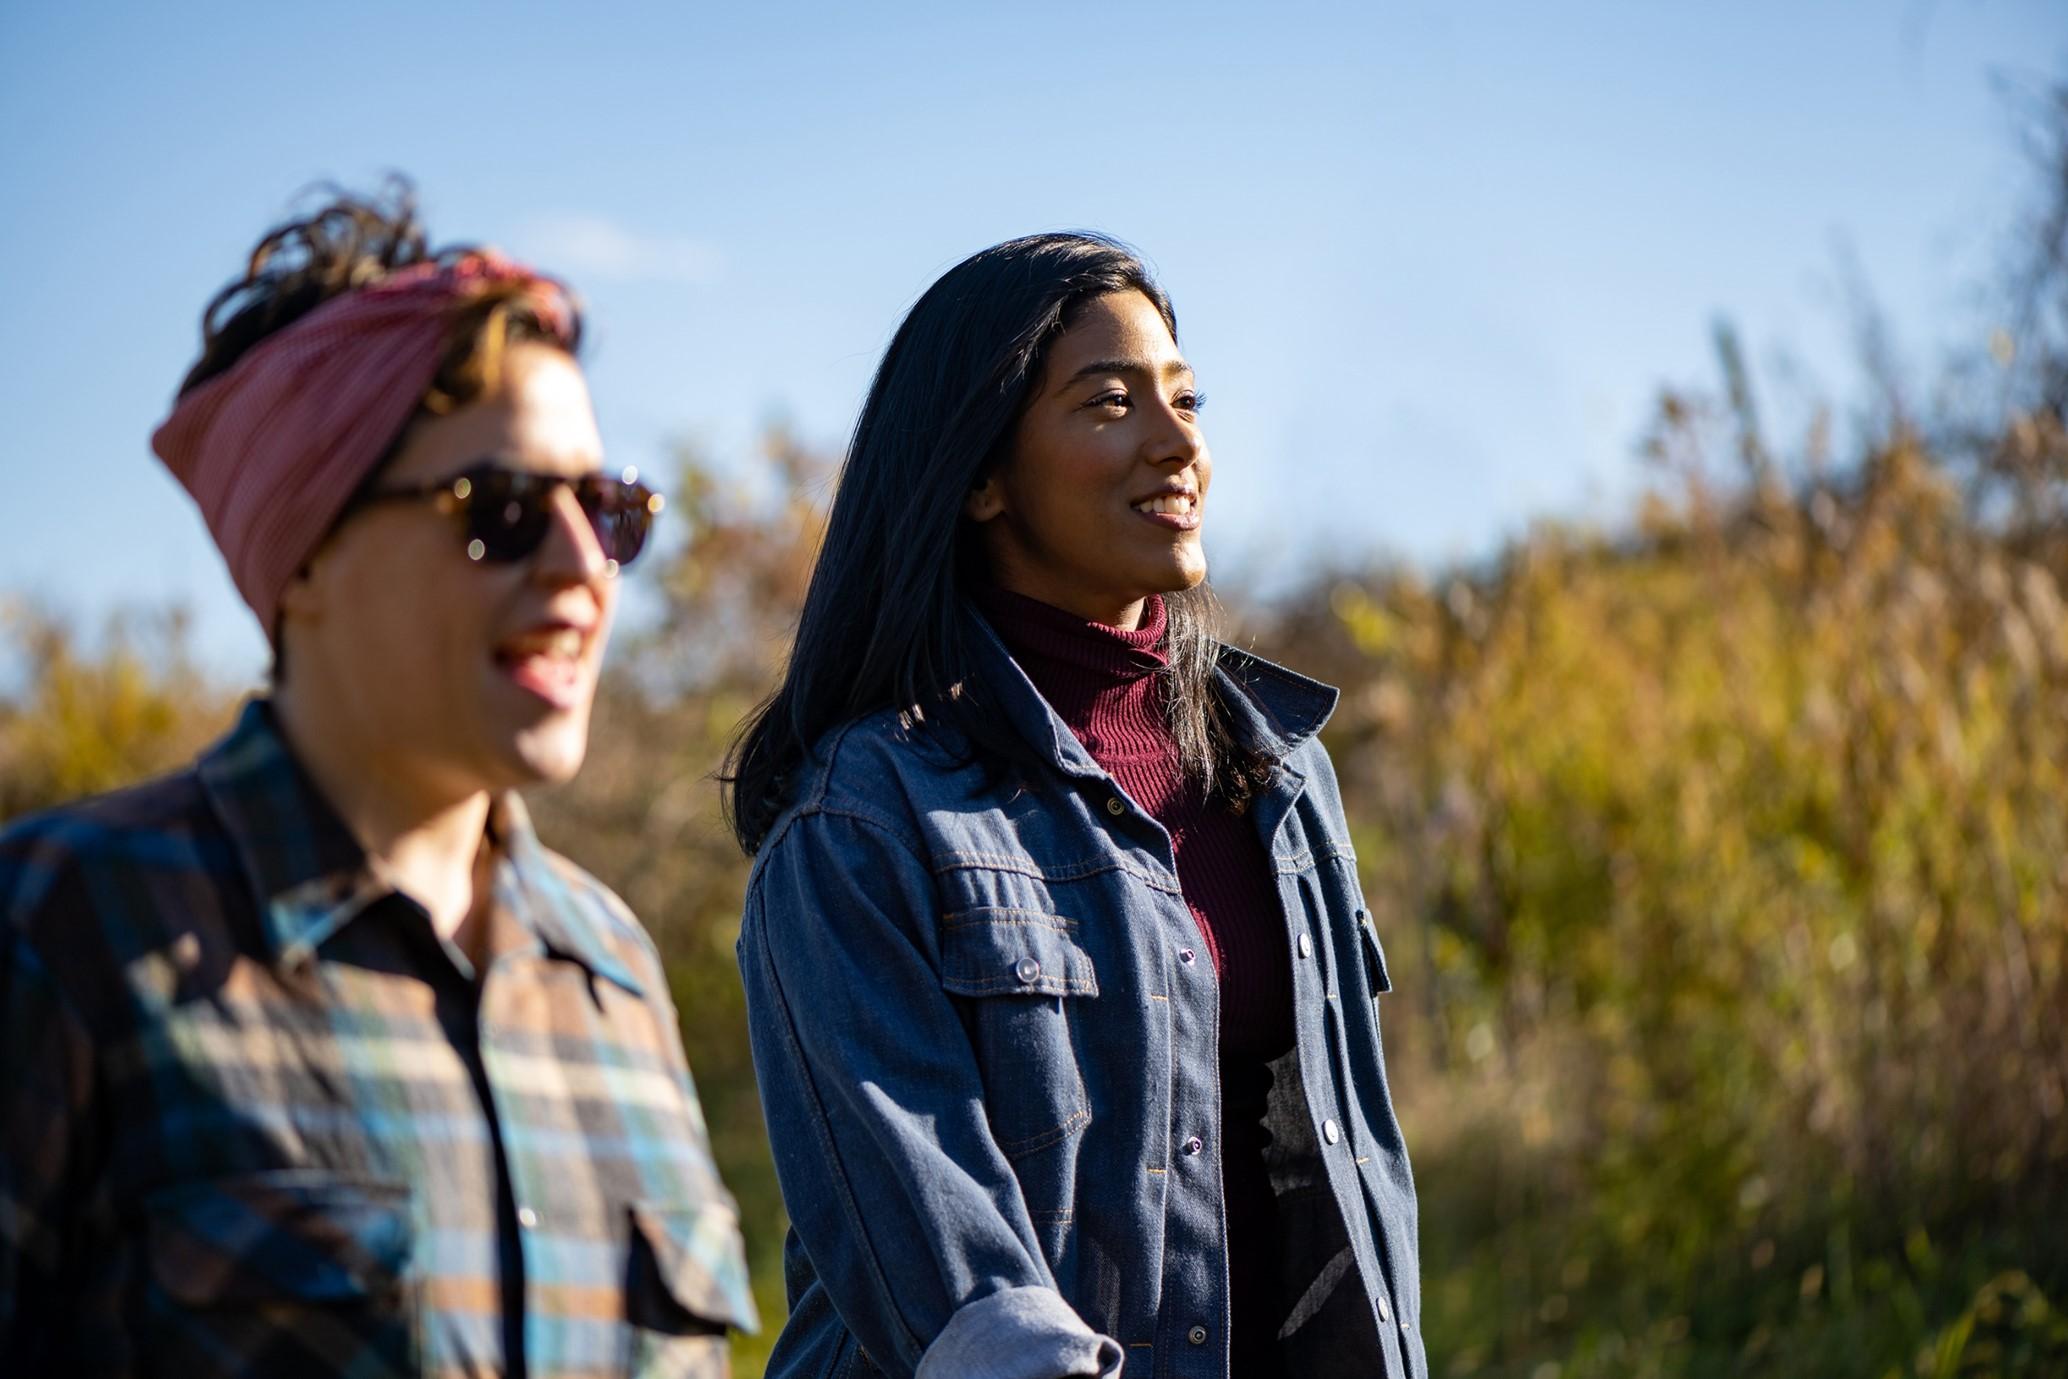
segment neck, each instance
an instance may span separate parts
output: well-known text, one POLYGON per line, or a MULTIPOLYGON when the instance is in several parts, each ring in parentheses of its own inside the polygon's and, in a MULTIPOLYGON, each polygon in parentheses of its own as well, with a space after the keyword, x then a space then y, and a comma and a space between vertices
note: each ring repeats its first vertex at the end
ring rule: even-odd
POLYGON ((361 744, 348 732, 328 730, 324 716, 283 684, 275 690, 274 707, 283 734, 322 794, 364 850, 373 869, 425 908, 438 935, 465 944, 469 922, 486 901, 488 790, 442 785, 361 744))
POLYGON ((992 581, 1000 588, 1074 614, 1086 621, 1130 631, 1139 628, 1148 599, 1073 588, 1044 576, 1040 571, 1024 567, 1001 556, 995 560, 992 581))
POLYGON ((1122 630, 1131 631, 1140 629, 1147 604, 1146 600, 1139 599, 1123 604, 1103 604, 1095 608, 1074 608, 1069 611, 1077 612, 1091 621, 1122 630))

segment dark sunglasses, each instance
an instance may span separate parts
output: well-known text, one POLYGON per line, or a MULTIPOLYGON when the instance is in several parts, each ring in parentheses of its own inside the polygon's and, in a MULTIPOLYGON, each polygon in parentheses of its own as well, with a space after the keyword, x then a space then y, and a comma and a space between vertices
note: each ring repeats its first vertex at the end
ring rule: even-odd
POLYGON ((632 562, 644 547, 654 517, 665 506, 663 496, 637 481, 637 469, 626 469, 620 478, 596 474, 572 477, 509 469, 492 462, 483 462, 442 483, 417 487, 376 489, 362 496, 354 507, 397 501, 434 501, 441 512, 464 515, 468 559, 478 562, 515 562, 531 556, 541 545, 552 523, 550 504, 554 491, 564 484, 572 490, 614 572, 632 562))

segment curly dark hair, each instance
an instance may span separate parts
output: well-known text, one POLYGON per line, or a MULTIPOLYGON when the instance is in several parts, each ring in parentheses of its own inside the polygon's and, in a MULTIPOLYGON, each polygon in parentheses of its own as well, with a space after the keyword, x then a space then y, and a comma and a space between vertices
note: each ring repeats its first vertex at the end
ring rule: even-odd
MULTIPOLYGON (((418 213, 413 183, 396 175, 371 195, 357 195, 333 186, 318 189, 329 198, 311 214, 271 228, 251 250, 243 275, 217 292, 202 313, 202 351, 179 386, 181 396, 231 368, 248 350, 334 297, 371 285, 402 268, 425 262, 446 263, 477 251, 470 245, 431 249, 418 213)), ((439 415, 465 405, 495 387, 505 347, 527 339, 577 351, 583 325, 577 308, 565 337, 547 326, 540 316, 530 284, 514 280, 495 283, 454 308, 441 366, 425 398, 423 411, 439 415)))

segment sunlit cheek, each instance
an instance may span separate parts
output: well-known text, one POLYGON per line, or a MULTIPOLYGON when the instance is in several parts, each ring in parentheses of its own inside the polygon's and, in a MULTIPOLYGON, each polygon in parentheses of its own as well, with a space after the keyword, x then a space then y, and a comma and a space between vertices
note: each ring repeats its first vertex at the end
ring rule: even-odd
POLYGON ((605 584, 599 596, 600 610, 600 624, 594 643, 595 657, 599 662, 607 650, 614 628, 622 584, 623 575, 619 574, 605 584))

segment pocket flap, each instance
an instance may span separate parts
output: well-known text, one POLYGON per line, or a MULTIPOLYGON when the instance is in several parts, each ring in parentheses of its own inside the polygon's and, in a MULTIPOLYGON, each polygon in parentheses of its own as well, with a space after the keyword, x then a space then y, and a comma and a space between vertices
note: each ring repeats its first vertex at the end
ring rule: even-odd
POLYGON ((286 1170, 174 1185, 153 1195, 148 1202, 150 1267, 159 1286, 171 1298, 187 1306, 234 1305, 272 1300, 335 1301, 399 1295, 414 1247, 407 1185, 300 1170, 286 1170))
MULTIPOLYGON (((708 1324, 704 1329, 722 1330, 726 1326, 750 1332, 759 1330, 759 1321, 748 1280, 743 1241, 735 1212, 715 1202, 687 1205, 635 1203, 630 1207, 636 1255, 638 1242, 643 1242, 660 1289, 688 1318, 708 1324)), ((642 1291, 638 1286, 635 1260, 634 1296, 642 1291)))
POLYGON ((1358 924, 1368 977, 1374 996, 1390 992, 1392 988, 1382 948, 1372 924, 1367 920, 1358 924))
POLYGON ((981 909, 944 915, 941 921, 941 986, 952 993, 968 996, 1027 994, 1067 996, 1097 996, 1098 986, 1092 958, 1077 943, 1072 933, 1076 922, 1059 916, 1009 909, 981 909))

